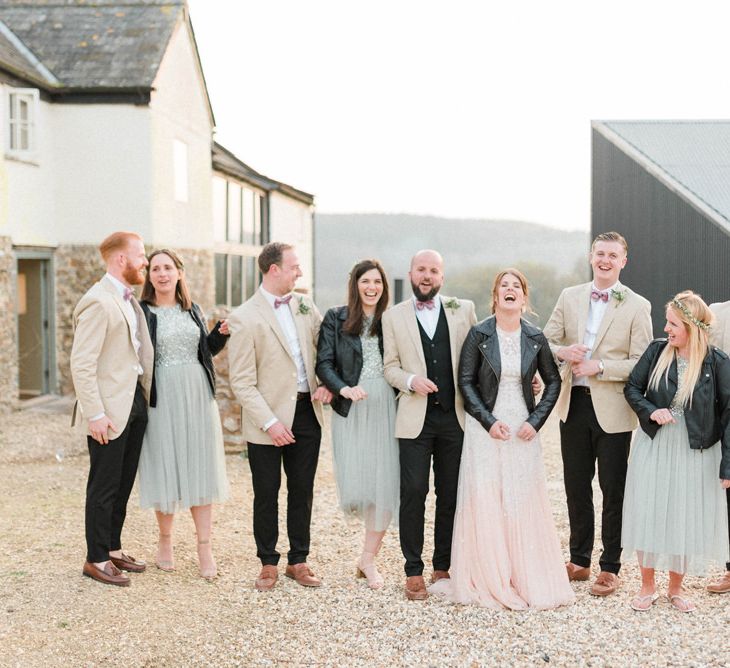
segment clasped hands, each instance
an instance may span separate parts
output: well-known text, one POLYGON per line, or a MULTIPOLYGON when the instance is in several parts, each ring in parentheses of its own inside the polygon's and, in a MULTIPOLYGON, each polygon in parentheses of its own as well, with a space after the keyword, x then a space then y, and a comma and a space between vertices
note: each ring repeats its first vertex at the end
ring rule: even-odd
MULTIPOLYGON (((506 441, 510 439, 511 433, 510 427, 504 422, 498 419, 492 426, 489 431, 489 434, 493 439, 506 441)), ((533 426, 526 422, 524 422, 521 426, 516 435, 520 439, 526 441, 531 441, 537 433, 533 426)))
POLYGON ((600 373, 599 360, 585 359, 586 354, 590 351, 589 347, 578 343, 568 346, 562 347, 557 351, 556 356, 563 361, 572 363, 572 372, 577 377, 586 377, 596 375, 600 373))

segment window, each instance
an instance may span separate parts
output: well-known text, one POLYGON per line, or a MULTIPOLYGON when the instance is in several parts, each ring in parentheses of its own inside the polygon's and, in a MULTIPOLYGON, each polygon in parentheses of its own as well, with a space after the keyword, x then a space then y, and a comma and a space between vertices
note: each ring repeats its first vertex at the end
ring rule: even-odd
POLYGON ((176 138, 173 142, 173 161, 174 183, 174 197, 177 202, 188 202, 188 148, 186 144, 176 138))
POLYGON ((11 89, 8 95, 8 154, 23 158, 31 158, 37 147, 38 89, 11 89))

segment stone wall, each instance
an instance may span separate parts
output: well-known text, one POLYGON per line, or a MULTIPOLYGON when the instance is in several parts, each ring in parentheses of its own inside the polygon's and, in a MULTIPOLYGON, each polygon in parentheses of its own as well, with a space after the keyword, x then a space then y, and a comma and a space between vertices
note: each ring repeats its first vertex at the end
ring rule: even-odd
POLYGON ((5 414, 17 408, 18 386, 17 331, 15 285, 15 261, 12 249, 12 243, 10 237, 0 237, 0 312, 3 316, 0 320, 0 414, 5 414))

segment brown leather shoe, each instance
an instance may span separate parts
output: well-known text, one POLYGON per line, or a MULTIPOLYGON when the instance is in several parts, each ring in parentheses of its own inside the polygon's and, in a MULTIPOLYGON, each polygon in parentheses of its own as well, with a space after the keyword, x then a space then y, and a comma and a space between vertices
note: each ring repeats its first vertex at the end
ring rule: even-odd
POLYGON ((714 581, 707 585, 706 589, 708 592, 720 594, 730 592, 730 569, 720 578, 714 581))
POLYGON ((273 588, 278 579, 278 569, 276 565, 263 565, 260 573, 254 584, 255 589, 259 591, 267 591, 273 588))
POLYGON ((620 581, 618 575, 605 571, 601 571, 594 582, 590 589, 590 593, 595 596, 607 596, 614 593, 619 586, 620 581))
POLYGON ((569 581, 585 581, 589 579, 590 575, 590 567, 581 567, 569 561, 566 565, 566 570, 568 575, 569 581))
POLYGON ((424 600, 428 598, 428 594, 423 577, 420 575, 416 576, 409 576, 406 580, 405 590, 406 598, 409 600, 424 600))
POLYGON ((85 562, 83 567, 82 574, 99 582, 112 585, 125 587, 130 585, 130 581, 129 577, 125 575, 109 561, 106 564, 103 570, 98 567, 92 562, 85 562))
POLYGON ((321 582, 319 578, 316 577, 312 570, 308 567, 306 563, 298 563, 300 564, 287 565, 285 572, 286 576, 294 580, 299 584, 306 587, 317 587, 321 586, 321 582))
POLYGON ((431 583, 434 583, 441 579, 450 579, 450 573, 446 570, 434 570, 431 577, 431 583))
POLYGON ((122 557, 114 557, 110 555, 110 561, 119 569, 125 571, 139 573, 144 572, 146 568, 146 563, 122 552, 122 557))

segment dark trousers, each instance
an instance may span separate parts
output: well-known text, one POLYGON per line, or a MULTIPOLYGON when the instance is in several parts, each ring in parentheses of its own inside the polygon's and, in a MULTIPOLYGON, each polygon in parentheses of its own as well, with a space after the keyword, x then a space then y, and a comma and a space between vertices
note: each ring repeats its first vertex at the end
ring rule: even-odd
POLYGON ((577 387, 572 389, 569 413, 566 421, 560 423, 561 445, 565 486, 570 526, 570 560, 578 566, 585 567, 590 566, 594 540, 594 511, 592 485, 597 460, 599 483, 603 496, 602 528, 601 533, 603 549, 599 562, 602 570, 617 574, 620 570, 622 514, 624 492, 631 437, 631 432, 607 433, 603 431, 597 420, 588 388, 577 387))
POLYGON ((289 541, 288 564, 306 563, 310 547, 310 528, 313 500, 313 485, 317 468, 321 436, 321 429, 313 409, 310 399, 306 397, 297 401, 292 431, 296 442, 279 448, 270 444, 248 444, 248 459, 251 471, 254 495, 253 510, 253 528, 257 549, 257 555, 263 565, 277 565, 280 557, 276 547, 278 539, 278 496, 281 483, 282 461, 287 480, 287 530, 289 541))
POLYGON ((463 441, 463 433, 454 410, 445 412, 436 406, 428 408, 422 432, 414 439, 399 439, 400 465, 400 542, 405 561, 405 572, 407 576, 421 575, 424 568, 422 557, 424 538, 424 525, 425 503, 428 492, 432 456, 436 499, 434 535, 434 549, 432 562, 434 570, 449 570, 454 517, 456 506, 459 471, 463 441))
MULTIPOLYGON (((729 536, 730 534, 730 489, 727 489, 726 492, 727 503, 728 513, 728 522, 729 536)), ((726 568, 729 572, 730 570, 730 562, 726 562, 726 568)))
POLYGON ((87 549, 87 561, 98 563, 109 560, 109 552, 121 549, 121 534, 126 515, 127 503, 135 480, 143 438, 147 423, 147 405, 141 385, 138 382, 130 415, 126 426, 119 437, 103 445, 87 435, 87 440, 90 459, 90 467, 86 493, 85 526, 87 549))

